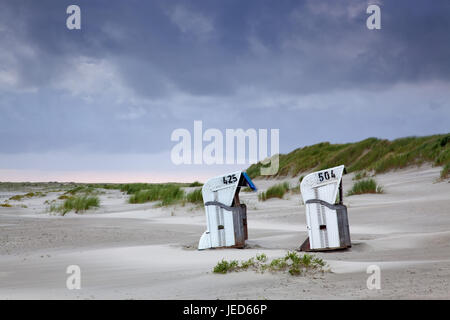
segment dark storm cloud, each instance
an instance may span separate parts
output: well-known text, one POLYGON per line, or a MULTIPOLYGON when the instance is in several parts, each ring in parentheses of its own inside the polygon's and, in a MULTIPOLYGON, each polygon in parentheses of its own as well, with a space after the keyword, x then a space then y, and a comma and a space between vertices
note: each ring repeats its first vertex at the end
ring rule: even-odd
POLYGON ((70 1, 12 1, 2 4, 8 8, 7 18, 3 13, 3 22, 20 41, 30 44, 38 52, 32 61, 22 57, 19 71, 24 84, 42 84, 57 76, 67 58, 79 55, 114 59, 127 83, 140 94, 152 96, 165 93, 164 79, 181 90, 194 94, 229 94, 243 85, 255 85, 271 90, 297 92, 326 91, 334 88, 372 85, 386 85, 400 81, 412 82, 422 80, 450 78, 450 45, 448 33, 450 29, 450 4, 446 1, 435 1, 431 4, 423 1, 385 1, 382 6, 383 29, 379 32, 368 32, 365 26, 365 1, 328 1, 245 1, 176 1, 78 1, 83 13, 83 32, 72 32, 64 28, 66 16, 64 12, 70 1), (201 24, 189 23, 196 16, 203 17, 209 27, 201 24), (252 50, 252 40, 260 45, 263 53, 252 50), (177 8, 185 14, 178 14, 179 24, 175 23, 177 8), (17 30, 13 25, 18 21, 22 27, 17 30))
POLYGON ((349 141, 373 135, 386 137, 447 131, 449 103, 445 94, 450 75, 450 3, 446 1, 382 1, 382 30, 370 32, 366 27, 366 1, 180 1, 25 1, 1 1, 0 9, 0 133, 4 138, 0 144, 2 151, 11 153, 65 150, 95 152, 159 152, 170 148, 170 132, 177 127, 191 128, 193 119, 203 119, 208 126, 220 128, 251 127, 281 128, 282 150, 322 140, 349 141), (69 31, 65 26, 67 5, 77 3, 82 9, 82 31, 69 31), (433 86, 426 95, 411 96, 410 91, 433 82, 443 83, 442 89, 433 86), (322 118, 324 130, 316 130, 309 119, 322 118), (381 92, 379 97, 364 98, 366 90, 381 92))

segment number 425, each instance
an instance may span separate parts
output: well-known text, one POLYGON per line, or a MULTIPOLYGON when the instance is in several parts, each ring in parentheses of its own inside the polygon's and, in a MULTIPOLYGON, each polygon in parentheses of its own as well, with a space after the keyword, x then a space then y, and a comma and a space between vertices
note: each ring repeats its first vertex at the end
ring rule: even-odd
POLYGON ((237 181, 237 178, 235 174, 231 175, 225 176, 223 178, 223 183, 225 184, 229 184, 233 183, 237 181))

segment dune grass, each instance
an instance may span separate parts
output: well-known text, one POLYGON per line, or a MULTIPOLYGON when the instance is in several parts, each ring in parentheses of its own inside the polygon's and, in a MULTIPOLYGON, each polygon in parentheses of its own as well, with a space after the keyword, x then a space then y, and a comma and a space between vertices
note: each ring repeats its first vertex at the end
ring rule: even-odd
POLYGON ((53 188, 60 187, 64 185, 63 183, 53 182, 0 182, 0 190, 11 191, 20 191, 38 188, 41 189, 47 189, 53 188))
POLYGON ((129 203, 142 203, 156 201, 160 201, 160 205, 164 206, 176 203, 184 198, 185 194, 183 190, 179 186, 171 184, 135 184, 129 185, 124 189, 127 193, 132 194, 129 199, 129 203))
POLYGON ((70 199, 72 196, 65 194, 63 194, 58 197, 59 200, 63 200, 70 199))
POLYGON ((133 204, 158 201, 160 202, 156 205, 165 206, 189 202, 195 204, 203 204, 202 189, 200 188, 187 193, 181 188, 195 185, 196 186, 201 185, 198 181, 190 184, 179 184, 175 183, 157 184, 151 184, 139 183, 122 185, 120 190, 130 195, 129 202, 133 204))
POLYGON ((15 195, 9 198, 9 200, 20 201, 24 199, 25 198, 42 197, 46 196, 46 194, 42 192, 28 192, 28 193, 20 195, 15 195))
POLYGON ((89 188, 98 189, 116 190, 120 190, 123 184, 111 183, 91 183, 84 185, 89 188))
POLYGON ((309 272, 319 271, 323 272, 326 264, 322 259, 309 254, 299 255, 296 251, 291 252, 289 251, 281 258, 274 259, 269 262, 265 254, 260 254, 255 257, 240 262, 236 260, 227 261, 223 259, 217 263, 213 270, 214 273, 218 273, 225 274, 229 272, 236 272, 251 269, 257 272, 263 272, 267 271, 274 272, 287 272, 294 276, 303 275, 309 272))
MULTIPOLYGON (((119 190, 130 195, 129 203, 141 203, 155 201, 159 201, 159 205, 165 206, 175 204, 180 202, 201 203, 203 202, 201 190, 195 190, 187 194, 183 191, 182 187, 196 187, 204 185, 197 181, 192 183, 167 183, 161 184, 139 183, 120 184, 98 183, 91 184, 77 183, 16 183, 0 182, 0 188, 6 190, 20 190, 20 188, 37 187, 49 187, 59 186, 60 190, 50 192, 65 192, 58 197, 58 200, 69 200, 66 206, 70 207, 70 202, 75 198, 80 198, 87 199, 92 198, 104 192, 98 189, 119 190)), ((40 192, 30 192, 26 194, 13 196, 8 200, 14 200, 19 201, 23 199, 38 196, 44 196, 47 194, 40 192)), ((68 208, 64 209, 63 205, 54 205, 52 211, 63 212, 68 208)))
MULTIPOLYGON (((409 137, 397 139, 392 141, 373 138, 369 138, 359 142, 342 144, 332 144, 325 142, 297 149, 287 154, 280 154, 279 161, 279 170, 275 176, 296 176, 303 172, 315 170, 320 170, 344 164, 349 172, 365 170, 380 173, 395 169, 402 168, 413 165, 420 165, 424 163, 431 163, 432 165, 445 167, 450 164, 450 134, 443 134, 421 137, 409 137)), ((247 172, 251 178, 260 177, 260 169, 263 165, 259 162, 247 168, 247 172)), ((440 175, 446 176, 444 168, 440 175)))
POLYGON ((79 185, 75 187, 70 189, 63 194, 67 195, 72 196, 80 194, 88 195, 89 194, 98 194, 99 192, 99 190, 95 187, 88 185, 79 185))
POLYGON ((74 196, 65 200, 62 204, 58 205, 52 205, 50 208, 50 212, 58 212, 64 215, 71 211, 75 211, 76 213, 80 213, 85 211, 91 208, 99 207, 100 201, 97 196, 74 196))
POLYGON ((283 183, 277 184, 270 187, 264 192, 259 193, 257 198, 261 201, 265 201, 271 198, 278 198, 282 199, 287 192, 289 192, 290 188, 288 181, 283 183))
POLYGON ((23 200, 24 197, 25 199, 25 195, 15 195, 9 198, 9 200, 15 201, 19 201, 23 200))
POLYGON ((202 189, 198 189, 186 194, 185 198, 187 202, 197 204, 203 204, 203 202, 202 189))
POLYGON ((441 172, 441 176, 440 174, 441 179, 446 179, 450 177, 450 163, 445 165, 441 172))
POLYGON ((376 193, 383 193, 383 189, 382 186, 378 185, 376 181, 372 178, 368 178, 368 179, 361 180, 354 183, 352 189, 347 192, 347 196, 355 195, 359 194, 376 193))
POLYGON ((156 184, 140 183, 129 183, 131 184, 126 184, 120 185, 120 191, 130 195, 132 194, 136 194, 138 192, 142 190, 148 190, 152 189, 155 185, 156 184))

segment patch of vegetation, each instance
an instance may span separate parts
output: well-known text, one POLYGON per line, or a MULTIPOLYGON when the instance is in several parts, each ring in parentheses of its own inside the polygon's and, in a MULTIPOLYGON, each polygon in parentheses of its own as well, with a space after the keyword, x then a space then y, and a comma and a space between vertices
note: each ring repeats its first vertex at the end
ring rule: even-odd
POLYGON ((15 195, 9 198, 9 200, 20 201, 24 199, 25 198, 42 197, 46 196, 46 194, 41 192, 31 192, 21 195, 15 195))
POLYGON ((99 189, 116 190, 120 190, 122 186, 122 184, 108 183, 96 183, 94 184, 86 184, 86 187, 89 187, 95 189, 99 189))
POLYGON ((26 196, 24 195, 15 195, 11 197, 10 196, 9 200, 16 201, 20 201, 26 196))
POLYGON ((266 201, 267 199, 274 198, 278 198, 282 199, 285 194, 290 191, 290 187, 288 182, 284 182, 284 183, 277 184, 270 187, 264 192, 259 193, 257 198, 261 201, 266 201))
POLYGON ((225 274, 228 272, 235 271, 239 266, 239 262, 236 260, 227 261, 223 259, 213 268, 213 272, 216 273, 220 273, 225 274))
POLYGON ((185 187, 189 187, 190 184, 184 183, 153 183, 155 184, 147 183, 130 183, 128 184, 121 184, 120 187, 120 191, 129 194, 129 195, 137 193, 138 191, 145 190, 151 190, 157 188, 172 187, 176 187, 180 188, 185 187))
POLYGON ((274 272, 287 272, 294 276, 305 274, 308 272, 314 272, 319 271, 324 272, 324 268, 327 264, 321 259, 309 254, 300 255, 296 252, 292 252, 288 251, 284 257, 275 259, 269 262, 265 254, 261 254, 253 258, 239 262, 236 260, 227 261, 223 259, 213 268, 213 273, 220 273, 224 274, 235 271, 236 272, 251 269, 257 272, 263 272, 267 271, 274 272))
POLYGON ((11 191, 22 191, 28 189, 36 188, 43 189, 55 188, 55 187, 63 185, 62 183, 52 182, 44 182, 46 183, 38 182, 0 182, 0 190, 11 191))
POLYGON ((347 196, 370 193, 383 193, 383 189, 382 186, 378 185, 376 181, 374 179, 370 178, 368 179, 358 181, 353 185, 352 189, 347 192, 347 196))
POLYGON ((202 190, 200 189, 198 189, 186 194, 186 201, 191 203, 198 204, 203 204, 202 190))
POLYGON ((223 259, 213 268, 213 272, 220 273, 224 274, 229 272, 242 270, 246 270, 250 268, 255 268, 257 269, 263 265, 267 260, 267 256, 263 253, 264 254, 258 254, 254 259, 253 257, 247 260, 239 262, 236 260, 227 261, 223 259))
POLYGON ((11 208, 13 206, 11 205, 10 204, 5 202, 5 203, 0 204, 1 207, 11 208))
POLYGON ((450 163, 445 165, 441 172, 441 176, 440 174, 441 179, 446 179, 450 177, 450 163))
POLYGON ((138 183, 132 183, 130 184, 124 184, 120 186, 120 191, 123 192, 124 192, 129 195, 135 194, 140 191, 143 190, 148 190, 154 187, 155 185, 156 184, 138 183))
MULTIPOLYGON (((157 184, 145 183, 129 183, 125 184, 103 183, 97 183, 95 184, 86 184, 86 186, 97 189, 118 190, 122 192, 126 192, 127 194, 131 194, 135 193, 140 190, 148 189, 148 186, 156 185, 157 184)), ((167 183, 165 184, 175 185, 181 187, 196 187, 203 186, 203 184, 197 181, 191 183, 167 183)))
POLYGON ((61 205, 51 205, 50 212, 58 212, 64 215, 71 211, 75 211, 76 213, 80 213, 85 211, 91 208, 97 208, 100 204, 100 199, 96 196, 76 196, 66 199, 61 205))
MULTIPOLYGON (((369 138, 359 142, 342 144, 332 144, 325 142, 297 149, 287 154, 279 154, 279 170, 275 176, 296 176, 303 172, 326 169, 332 167, 343 164, 346 166, 348 172, 361 171, 365 170, 379 173, 414 165, 420 165, 424 163, 430 163, 436 166, 443 166, 444 168, 440 175, 445 176, 445 167, 450 164, 450 134, 444 134, 421 137, 410 137, 397 139, 392 141, 373 138, 369 138)), ((261 161, 247 168, 247 172, 251 178, 260 177, 260 170, 263 165, 261 161)))
POLYGON ((102 193, 95 187, 90 185, 79 185, 65 192, 64 195, 70 198, 71 196, 80 195, 93 195, 102 193))
POLYGON ((159 201, 157 205, 164 206, 180 203, 184 205, 187 202, 197 204, 202 204, 203 200, 201 188, 194 190, 186 194, 182 188, 183 187, 201 186, 200 182, 195 182, 189 185, 176 183, 156 184, 137 183, 131 184, 126 184, 121 186, 121 191, 131 195, 129 199, 129 203, 144 203, 148 202, 159 201))
POLYGON ((251 192, 255 191, 251 188, 249 187, 248 187, 241 188, 241 191, 244 192, 251 192))
POLYGON ((176 203, 177 202, 183 200, 185 194, 183 190, 177 185, 171 184, 146 184, 145 186, 134 184, 136 185, 130 185, 126 190, 127 193, 133 193, 129 199, 129 203, 142 203, 156 201, 160 201, 160 205, 164 206, 176 203))

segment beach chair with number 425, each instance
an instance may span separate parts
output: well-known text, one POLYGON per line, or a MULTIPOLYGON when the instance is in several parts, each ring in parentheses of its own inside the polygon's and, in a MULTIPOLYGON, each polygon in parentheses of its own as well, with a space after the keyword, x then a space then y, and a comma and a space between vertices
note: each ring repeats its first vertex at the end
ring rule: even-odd
POLYGON ((239 194, 241 187, 249 187, 256 192, 256 187, 246 173, 241 171, 237 171, 232 173, 210 179, 204 185, 202 189, 202 194, 205 207, 207 229, 201 237, 198 246, 199 250, 210 248, 223 247, 228 247, 243 248, 248 237, 247 224, 247 207, 239 202, 239 194))

